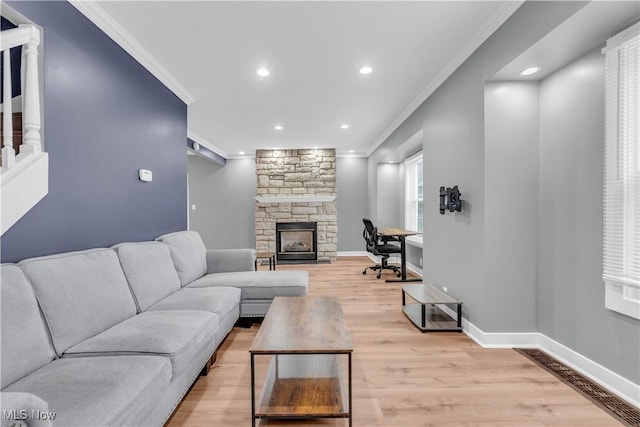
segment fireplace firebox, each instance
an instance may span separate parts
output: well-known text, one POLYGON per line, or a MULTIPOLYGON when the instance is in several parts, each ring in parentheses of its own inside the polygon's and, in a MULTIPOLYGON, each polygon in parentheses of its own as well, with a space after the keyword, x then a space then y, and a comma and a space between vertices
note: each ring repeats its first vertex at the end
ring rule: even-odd
POLYGON ((282 264, 291 263, 302 263, 317 262, 317 222, 297 222, 295 223, 276 223, 276 254, 277 262, 282 264))

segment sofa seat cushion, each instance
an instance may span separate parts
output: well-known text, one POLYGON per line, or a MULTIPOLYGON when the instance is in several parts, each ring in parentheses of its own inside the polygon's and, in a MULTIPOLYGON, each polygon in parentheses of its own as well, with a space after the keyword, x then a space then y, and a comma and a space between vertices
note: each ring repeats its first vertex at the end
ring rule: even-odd
POLYGON ((165 356, 170 359, 173 371, 173 377, 179 376, 190 362, 193 354, 203 347, 211 347, 212 353, 216 340, 216 332, 218 328, 218 318, 216 314, 204 311, 152 311, 139 314, 120 323, 99 334, 76 345, 65 352, 64 357, 77 357, 115 355, 130 355, 141 354, 165 356))
POLYGON ((307 294, 308 286, 308 272, 304 271, 249 271, 247 272, 234 272, 209 274, 189 284, 188 288, 220 286, 235 287, 241 289, 242 293, 241 298, 242 301, 251 300, 271 300, 277 296, 303 296, 307 294))
POLYGON ((1 333, 0 358, 1 364, 0 369, 1 387, 3 388, 52 361, 56 356, 50 343, 48 332, 44 323, 32 288, 19 267, 11 264, 3 264, 0 269, 0 323, 1 333))
POLYGON ((149 308, 149 311, 192 310, 203 310, 218 314, 219 319, 219 328, 217 336, 217 345, 221 342, 239 318, 239 308, 241 293, 240 289, 229 287, 210 287, 208 288, 184 288, 163 299, 149 308))
POLYGON ((58 359, 13 384, 3 391, 32 393, 48 403, 48 410, 55 413, 54 426, 109 426, 140 425, 159 399, 164 389, 168 386, 171 376, 171 366, 168 358, 153 356, 121 356, 117 357, 99 357, 58 359))
POLYGON ((138 243, 124 243, 112 247, 117 253, 123 270, 135 297, 140 312, 146 311, 149 307, 163 298, 180 289, 180 280, 174 267, 168 246, 159 242, 142 242, 138 243))

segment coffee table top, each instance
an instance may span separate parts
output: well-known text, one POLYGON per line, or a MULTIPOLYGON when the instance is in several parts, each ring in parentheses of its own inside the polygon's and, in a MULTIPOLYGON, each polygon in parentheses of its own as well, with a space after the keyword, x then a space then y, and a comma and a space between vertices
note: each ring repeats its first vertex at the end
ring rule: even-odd
POLYGON ((275 297, 249 351, 258 354, 289 354, 304 353, 308 354, 339 353, 349 353, 353 351, 350 335, 345 323, 344 316, 338 297, 306 297, 275 297))

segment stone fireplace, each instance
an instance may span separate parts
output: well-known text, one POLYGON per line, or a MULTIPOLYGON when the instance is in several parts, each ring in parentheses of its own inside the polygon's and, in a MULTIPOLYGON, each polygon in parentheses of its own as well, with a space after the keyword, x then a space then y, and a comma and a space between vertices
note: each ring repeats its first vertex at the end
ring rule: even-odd
MULTIPOLYGON (((255 219, 256 249, 261 252, 266 251, 275 252, 278 260, 285 263, 294 249, 304 249, 305 240, 293 238, 288 251, 282 251, 279 246, 282 242, 277 239, 276 228, 282 223, 301 224, 293 227, 302 228, 303 223, 316 223, 315 231, 316 243, 315 255, 317 262, 334 262, 337 257, 336 165, 335 149, 301 149, 297 150, 256 150, 257 191, 255 219)), ((302 262, 316 262, 308 259, 302 262)), ((303 235, 289 235, 299 237, 303 235)))

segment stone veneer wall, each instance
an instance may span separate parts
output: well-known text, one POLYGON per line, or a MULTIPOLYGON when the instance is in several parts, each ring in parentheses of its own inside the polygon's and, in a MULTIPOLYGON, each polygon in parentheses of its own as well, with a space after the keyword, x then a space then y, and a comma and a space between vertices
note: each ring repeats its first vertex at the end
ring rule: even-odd
POLYGON ((272 200, 256 202, 255 222, 256 244, 258 251, 276 251, 275 231, 277 222, 317 222, 318 262, 334 262, 337 257, 337 207, 335 199, 336 193, 336 158, 334 149, 302 149, 298 150, 256 150, 257 196, 272 200), (312 198, 318 196, 334 196, 333 201, 317 201, 312 198), (288 199, 280 201, 276 199, 284 197, 288 199))

